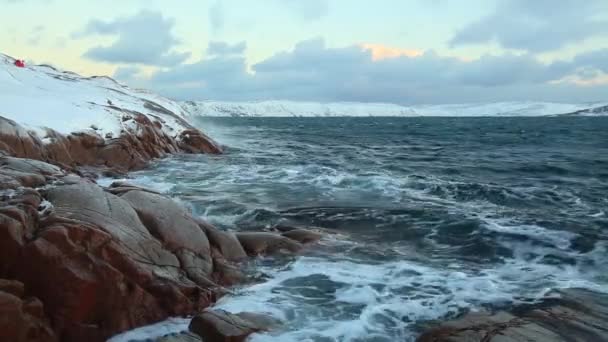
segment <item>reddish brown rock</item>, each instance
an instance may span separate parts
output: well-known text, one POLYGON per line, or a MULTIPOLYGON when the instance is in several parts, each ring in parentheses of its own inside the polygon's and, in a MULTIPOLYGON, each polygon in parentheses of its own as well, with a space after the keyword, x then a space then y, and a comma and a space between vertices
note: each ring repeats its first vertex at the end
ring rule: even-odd
POLYGON ((217 284, 225 286, 230 286, 238 284, 245 282, 247 278, 243 272, 238 268, 236 264, 225 259, 221 252, 216 249, 217 248, 212 248, 213 270, 214 268, 213 279, 217 284))
MULTIPOLYGON (((39 137, 35 134, 29 132, 14 121, 0 117, 0 149, 5 154, 21 158, 29 158, 48 162, 68 167, 83 166, 104 166, 122 172, 143 167, 152 159, 162 157, 170 153, 186 152, 191 153, 212 153, 217 154, 223 152, 218 144, 201 132, 180 119, 183 126, 188 127, 179 136, 171 137, 162 130, 162 123, 158 121, 153 121, 143 114, 111 106, 112 110, 123 114, 124 124, 128 129, 124 130, 121 136, 106 140, 93 131, 73 133, 67 136, 47 128, 45 137, 39 137), (49 143, 43 143, 40 138, 45 138, 49 143)), ((170 115, 179 118, 176 114, 166 111, 170 115)))
POLYGON ((542 342, 595 341, 599 342, 608 341, 608 295, 580 289, 569 289, 553 292, 560 298, 548 298, 539 304, 531 305, 523 305, 516 307, 510 312, 501 311, 494 313, 473 313, 456 320, 446 322, 422 334, 416 341, 423 342, 542 342))
POLYGON ((0 292, 4 292, 20 298, 22 298, 24 294, 25 288, 24 290, 24 285, 20 282, 13 280, 0 279, 0 292))
POLYGON ((122 193, 120 198, 126 200, 135 210, 146 227, 155 237, 161 241, 165 248, 174 253, 179 258, 181 266, 194 281, 200 285, 209 286, 213 284, 210 279, 213 267, 209 242, 205 234, 191 216, 174 201, 158 194, 140 190, 133 190, 122 193))
POLYGON ((233 262, 238 262, 247 258, 247 255, 241 244, 237 238, 235 233, 220 230, 208 223, 198 219, 197 221, 201 229, 203 229, 208 237, 210 242, 220 253, 226 260, 233 262))
POLYGON ((54 205, 55 213, 41 222, 41 228, 33 241, 26 243, 19 241, 23 246, 19 251, 20 258, 32 266, 15 268, 17 277, 28 284, 28 289, 45 303, 55 331, 64 341, 102 341, 116 333, 160 320, 170 316, 188 314, 208 305, 214 300, 214 293, 209 289, 200 287, 189 277, 188 262, 182 263, 177 256, 163 246, 143 225, 136 212, 127 201, 104 191, 95 184, 83 182, 77 184, 58 186, 48 191, 47 198, 54 205))
POLYGON ((46 317, 45 317, 42 303, 37 298, 29 298, 23 299, 23 284, 13 281, 0 280, 0 341, 21 342, 53 342, 58 340, 50 328, 46 317), (11 284, 9 289, 17 293, 3 291, 2 285, 11 284))
POLYGON ((246 340, 248 336, 256 332, 267 331, 279 324, 277 321, 269 316, 251 313, 246 313, 234 314, 221 310, 208 310, 193 318, 189 327, 190 331, 202 337, 205 342, 242 342, 246 340))
MULTIPOLYGON (((169 136, 163 129, 163 120, 151 120, 143 114, 112 108, 123 113, 125 129, 120 136, 103 138, 93 131, 64 135, 49 129, 40 137, 10 120, 0 117, 0 190, 7 190, 0 193, 0 277, 10 277, 26 284, 25 289, 16 282, 0 281, 0 341, 55 341, 55 336, 62 341, 104 341, 111 335, 172 316, 189 315, 211 304, 223 291, 214 283, 231 284, 241 279, 242 275, 230 261, 242 258, 245 254, 241 245, 234 235, 218 231, 212 231, 214 252, 207 236, 208 232, 184 210, 170 200, 157 193, 125 184, 114 186, 105 191, 94 183, 95 173, 82 167, 98 167, 117 174, 145 166, 149 160, 177 152, 200 153, 221 153, 221 148, 212 140, 183 121, 188 129, 178 136, 169 136), (49 331, 46 315, 54 332, 49 331), (23 293, 37 297, 23 298, 23 293)), ((146 108, 179 118, 165 109, 151 103, 146 108)))
POLYGON ((251 255, 255 255, 272 254, 284 251, 292 253, 299 252, 302 248, 301 244, 293 240, 274 233, 256 232, 245 232, 236 234, 239 241, 247 253, 251 255))
POLYGON ((183 150, 190 153, 200 153, 221 154, 222 150, 220 146, 215 142, 207 136, 198 130, 194 129, 188 129, 190 130, 185 130, 180 134, 179 147, 183 150))

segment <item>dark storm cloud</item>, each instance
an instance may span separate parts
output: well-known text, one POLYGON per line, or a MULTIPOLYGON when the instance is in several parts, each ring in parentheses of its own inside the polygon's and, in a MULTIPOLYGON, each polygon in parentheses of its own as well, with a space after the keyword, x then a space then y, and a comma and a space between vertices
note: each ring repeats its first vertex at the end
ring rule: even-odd
POLYGON ((501 0, 493 13, 464 27, 456 33, 450 42, 450 46, 459 46, 469 44, 482 44, 495 41, 505 48, 537 52, 552 51, 571 43, 576 43, 592 37, 598 36, 608 33, 608 21, 605 17, 601 19, 597 17, 598 13, 608 13, 608 1, 604 0, 532 0, 501 0))
POLYGON ((93 60, 111 63, 130 63, 163 66, 173 66, 181 63, 189 57, 190 53, 180 53, 172 52, 172 49, 181 42, 171 32, 176 22, 172 19, 164 18, 161 13, 149 11, 142 11, 132 17, 120 18, 110 21, 93 20, 88 23, 84 30, 73 35, 75 39, 95 35, 110 35, 118 37, 116 41, 108 46, 99 46, 91 48, 83 56, 93 60))

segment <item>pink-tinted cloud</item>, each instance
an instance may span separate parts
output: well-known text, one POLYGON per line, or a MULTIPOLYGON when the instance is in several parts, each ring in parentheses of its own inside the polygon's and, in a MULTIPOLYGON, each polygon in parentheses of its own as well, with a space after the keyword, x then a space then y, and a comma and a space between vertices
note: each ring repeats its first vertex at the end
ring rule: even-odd
POLYGON ((360 45, 364 50, 368 50, 371 52, 373 61, 377 61, 386 59, 402 57, 415 57, 423 55, 423 50, 411 49, 407 49, 392 47, 380 44, 369 43, 365 43, 360 45))

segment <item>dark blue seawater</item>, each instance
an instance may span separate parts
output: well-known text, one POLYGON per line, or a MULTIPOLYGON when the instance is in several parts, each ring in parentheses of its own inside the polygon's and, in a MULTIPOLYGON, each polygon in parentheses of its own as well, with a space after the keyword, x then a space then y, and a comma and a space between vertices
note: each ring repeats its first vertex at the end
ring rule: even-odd
POLYGON ((225 156, 181 155, 157 162, 152 168, 135 174, 134 182, 157 188, 177 198, 199 215, 226 230, 259 230, 279 224, 320 227, 329 231, 322 243, 298 257, 257 259, 258 284, 237 289, 218 305, 232 311, 267 312, 286 322, 282 330, 254 337, 254 341, 398 341, 414 339, 425 322, 452 317, 464 311, 535 301, 553 288, 584 287, 608 293, 608 118, 596 117, 537 118, 200 118, 199 126, 227 147, 225 156))

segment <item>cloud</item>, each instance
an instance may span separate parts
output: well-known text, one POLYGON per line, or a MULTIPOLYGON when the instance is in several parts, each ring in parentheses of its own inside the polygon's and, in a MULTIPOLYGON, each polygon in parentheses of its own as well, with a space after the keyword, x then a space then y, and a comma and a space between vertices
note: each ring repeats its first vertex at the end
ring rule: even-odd
POLYGON ((134 82, 137 78, 138 74, 140 74, 141 70, 140 68, 131 66, 127 66, 125 67, 120 67, 115 70, 113 77, 116 79, 126 82, 134 82))
POLYGON ((208 55, 213 56, 237 55, 241 55, 245 52, 246 48, 246 42, 244 41, 231 45, 225 42, 212 41, 208 44, 207 53, 208 55))
POLYGON ((233 45, 218 42, 210 43, 208 50, 214 53, 195 63, 179 65, 167 70, 159 71, 146 80, 146 85, 169 96, 182 99, 258 100, 265 99, 282 99, 320 101, 347 101, 413 103, 437 103, 483 101, 534 100, 560 101, 605 100, 607 87, 581 87, 582 83, 598 85, 606 65, 608 49, 582 54, 570 60, 544 63, 531 54, 517 54, 487 55, 471 60, 439 55, 432 51, 412 55, 402 54, 388 58, 375 58, 373 50, 362 46, 328 47, 321 38, 299 42, 292 50, 279 52, 248 68, 244 54, 246 46, 245 42, 233 45), (582 70, 598 70, 595 74, 586 75, 595 82, 585 81, 578 73, 582 70))
POLYGON ((216 0, 211 6, 208 14, 210 27, 212 32, 219 32, 223 29, 225 21, 225 15, 223 6, 221 0, 216 0))
POLYGON ((536 52, 542 52, 556 50, 566 45, 580 42, 586 39, 608 33, 608 20, 596 18, 596 14, 608 12, 608 2, 604 0, 561 0, 557 2, 553 0, 501 0, 493 13, 464 27, 453 36, 449 43, 453 47, 471 44, 482 44, 495 41, 504 48, 536 52))
POLYGON ((38 46, 42 38, 42 36, 45 30, 45 27, 41 25, 37 25, 39 26, 36 26, 30 31, 29 36, 27 41, 29 45, 34 46, 38 46))
POLYGON ((110 21, 91 20, 83 31, 73 34, 73 38, 81 38, 96 35, 105 35, 118 36, 117 40, 108 46, 97 46, 90 49, 85 53, 84 57, 98 61, 112 63, 130 63, 161 66, 172 66, 183 63, 189 57, 191 53, 178 53, 171 50, 181 43, 171 32, 175 24, 173 19, 164 18, 161 13, 144 10, 131 17, 125 18, 120 18, 110 21))
POLYGON ((305 20, 317 20, 326 15, 327 15, 329 8, 328 0, 274 0, 284 6, 297 16, 305 20))
POLYGON ((419 56, 423 53, 421 50, 396 48, 380 44, 365 43, 360 45, 364 49, 370 50, 372 54, 372 60, 376 61, 384 59, 400 57, 404 56, 411 57, 419 56))

